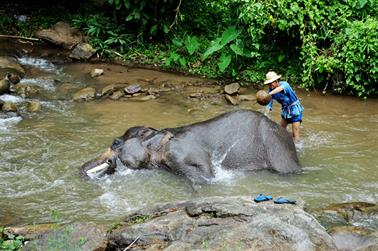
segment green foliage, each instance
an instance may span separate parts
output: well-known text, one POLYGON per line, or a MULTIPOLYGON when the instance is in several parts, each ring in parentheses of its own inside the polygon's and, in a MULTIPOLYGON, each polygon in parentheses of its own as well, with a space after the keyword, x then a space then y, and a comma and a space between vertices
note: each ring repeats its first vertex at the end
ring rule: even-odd
POLYGON ((154 36, 160 32, 164 33, 168 33, 170 28, 170 24, 174 22, 175 17, 178 13, 178 11, 173 11, 177 8, 178 1, 172 0, 165 0, 161 2, 157 0, 155 1, 143 0, 139 1, 131 0, 106 0, 107 3, 115 9, 115 13, 119 19, 131 26, 139 32, 146 33, 143 35, 150 35, 154 36))
POLYGON ((72 19, 73 14, 47 15, 34 15, 30 22, 17 22, 13 16, 0 16, 0 30, 17 30, 19 34, 30 35, 31 27, 45 27, 59 17, 70 21, 90 38, 90 42, 102 56, 119 56, 126 60, 132 60, 138 63, 150 63, 166 67, 170 67, 212 77, 222 77, 245 80, 253 82, 261 82, 266 72, 272 69, 283 74, 291 83, 310 90, 314 88, 329 92, 334 92, 364 97, 378 95, 377 80, 377 25, 378 2, 374 0, 344 0, 340 1, 318 0, 242 0, 203 0, 191 1, 169 0, 161 1, 105 0, 106 4, 99 9, 85 9, 72 19))
MULTIPOLYGON (((210 46, 202 55, 202 60, 206 60, 210 56, 216 53, 216 52, 220 52, 220 56, 217 63, 219 70, 223 73, 230 65, 232 61, 237 63, 237 57, 243 57, 250 58, 257 55, 253 53, 245 48, 243 40, 239 39, 238 38, 241 32, 241 31, 236 29, 234 26, 230 26, 223 32, 221 36, 216 38, 215 40, 211 41, 210 46)), ((238 69, 234 65, 233 70, 238 69)))
POLYGON ((21 250, 24 241, 24 237, 21 236, 17 236, 11 233, 5 233, 4 231, 4 227, 0 226, 0 250, 5 251, 21 250))
POLYGON ((100 55, 107 56, 111 55, 115 48, 119 53, 125 53, 129 47, 133 44, 138 43, 137 37, 132 34, 128 34, 123 31, 116 23, 112 22, 111 17, 105 16, 102 12, 97 14, 90 14, 85 16, 77 15, 72 21, 74 26, 84 31, 86 35, 90 36, 90 41, 94 47, 100 55))
POLYGON ((253 52, 262 54, 263 59, 269 56, 275 63, 266 68, 279 69, 286 65, 286 68, 297 68, 289 62, 297 62, 296 55, 300 55, 302 66, 296 73, 302 80, 301 86, 308 89, 317 88, 365 97, 376 93, 377 71, 377 14, 378 9, 377 2, 373 0, 350 0, 330 2, 326 0, 300 0, 295 2, 287 0, 269 0, 264 2, 256 0, 246 0, 239 4, 241 22, 248 27, 250 39, 250 47, 253 52))
POLYGON ((196 58, 194 54, 197 52, 200 46, 200 42, 198 40, 196 36, 193 36, 187 35, 183 38, 173 38, 169 47, 169 55, 165 62, 165 65, 169 67, 169 66, 176 65, 183 67, 184 69, 188 67, 190 62, 193 62, 196 58))
MULTIPOLYGON (((344 92, 356 95, 360 97, 376 93, 378 90, 377 82, 378 84, 378 21, 370 17, 363 21, 358 21, 346 22, 345 27, 334 39, 335 43, 334 54, 336 58, 335 63, 333 66, 334 71, 339 71, 344 73, 344 79, 334 83, 334 88, 341 93, 344 92)), ((363 6, 361 5, 367 1, 358 1, 361 3, 357 6, 363 6)))

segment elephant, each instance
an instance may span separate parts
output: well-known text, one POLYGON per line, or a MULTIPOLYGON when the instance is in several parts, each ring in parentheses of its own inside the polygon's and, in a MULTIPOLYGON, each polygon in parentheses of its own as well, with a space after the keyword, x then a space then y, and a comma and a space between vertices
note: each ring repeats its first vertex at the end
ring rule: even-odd
POLYGON ((149 127, 141 126, 131 127, 120 137, 116 138, 106 152, 95 159, 87 162, 80 167, 80 174, 87 178, 99 177, 105 174, 113 174, 119 165, 132 169, 162 169, 188 178, 191 184, 199 184, 208 183, 216 174, 217 169, 251 171, 265 169, 276 171, 280 174, 287 174, 296 173, 301 170, 294 143, 291 136, 286 130, 261 113, 256 111, 240 109, 225 113, 209 120, 175 128, 167 128, 160 130, 149 127))

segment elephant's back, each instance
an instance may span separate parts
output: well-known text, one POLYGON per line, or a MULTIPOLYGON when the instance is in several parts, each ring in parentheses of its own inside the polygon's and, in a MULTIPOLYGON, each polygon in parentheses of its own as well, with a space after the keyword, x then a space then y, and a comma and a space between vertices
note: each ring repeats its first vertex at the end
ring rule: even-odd
POLYGON ((268 119, 262 114, 258 112, 247 110, 238 110, 227 113, 206 121, 194 124, 190 126, 183 127, 179 137, 188 147, 199 146, 208 152, 212 162, 217 163, 222 161, 222 167, 229 169, 259 169, 266 166, 266 155, 264 151, 263 137, 260 126, 264 120, 263 124, 271 122, 273 127, 278 125, 268 119))

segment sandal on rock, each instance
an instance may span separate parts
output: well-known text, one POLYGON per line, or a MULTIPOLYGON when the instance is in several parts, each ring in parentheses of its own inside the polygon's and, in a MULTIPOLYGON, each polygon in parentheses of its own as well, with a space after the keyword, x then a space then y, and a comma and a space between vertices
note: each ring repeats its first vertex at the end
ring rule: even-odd
POLYGON ((296 204, 296 202, 297 201, 288 199, 286 198, 280 197, 276 199, 275 198, 274 203, 279 204, 296 204))
POLYGON ((261 194, 260 194, 258 195, 254 198, 254 200, 257 204, 258 203, 260 202, 272 200, 272 196, 261 194))

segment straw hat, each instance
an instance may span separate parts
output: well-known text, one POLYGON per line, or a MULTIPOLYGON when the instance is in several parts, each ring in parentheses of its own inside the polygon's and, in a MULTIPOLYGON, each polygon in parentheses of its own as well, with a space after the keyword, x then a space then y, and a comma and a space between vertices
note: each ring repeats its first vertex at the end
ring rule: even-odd
POLYGON ((277 80, 283 76, 281 75, 277 75, 275 72, 271 71, 266 74, 266 79, 264 83, 265 85, 268 84, 269 84, 277 80))

